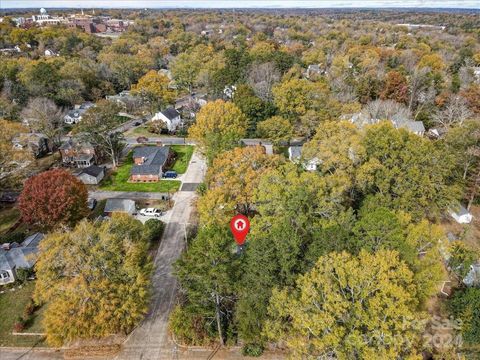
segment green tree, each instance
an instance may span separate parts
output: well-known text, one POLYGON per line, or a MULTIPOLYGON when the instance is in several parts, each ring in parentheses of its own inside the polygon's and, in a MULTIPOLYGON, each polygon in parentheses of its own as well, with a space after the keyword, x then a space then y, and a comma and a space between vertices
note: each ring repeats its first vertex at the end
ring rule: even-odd
POLYGON ((274 116, 266 120, 259 122, 257 128, 257 136, 271 140, 273 144, 278 146, 283 142, 289 142, 293 138, 294 134, 294 129, 291 123, 287 120, 279 116, 274 116))
POLYGON ((380 251, 374 255, 362 250, 358 257, 343 253, 333 253, 319 258, 313 269, 298 279, 293 290, 275 290, 271 299, 269 311, 271 318, 268 322, 265 332, 270 339, 283 342, 296 358, 316 358, 324 356, 334 356, 340 359, 402 358, 421 359, 416 350, 421 329, 416 328, 412 325, 405 326, 406 321, 424 317, 416 309, 415 287, 413 283, 413 274, 394 251, 380 251))
POLYGON ((245 116, 235 104, 218 100, 206 104, 197 114, 196 121, 189 129, 189 136, 197 141, 198 145, 205 154, 210 163, 222 152, 233 148, 237 146, 240 139, 247 134, 248 121, 245 116))
POLYGON ((127 334, 142 320, 148 309, 150 293, 150 277, 152 265, 148 255, 148 242, 143 236, 143 227, 141 223, 126 215, 115 214, 109 222, 93 223, 85 220, 78 224, 73 231, 62 231, 49 234, 40 244, 40 253, 36 266, 37 280, 35 286, 34 298, 37 303, 47 303, 44 315, 44 327, 49 345, 59 346, 74 340, 102 337, 121 332, 127 334))
POLYGON ((454 199, 459 195, 458 188, 451 180, 452 164, 451 157, 427 139, 418 136, 402 129, 396 130, 388 121, 368 127, 363 138, 362 143, 366 152, 366 160, 362 165, 357 176, 357 180, 363 191, 363 195, 375 194, 378 204, 394 209, 403 210, 415 216, 433 216, 438 215, 451 204, 454 199))
POLYGON ((480 288, 468 288, 462 290, 456 291, 452 299, 448 303, 448 307, 451 313, 462 321, 461 328, 462 338, 467 344, 477 346, 480 340, 480 288))
POLYGON ((234 291, 238 259, 234 252, 234 241, 227 227, 205 226, 199 232, 187 250, 175 264, 175 272, 186 295, 189 303, 196 307, 196 313, 201 315, 205 326, 214 322, 219 342, 223 345, 226 339, 229 321, 231 320, 235 296, 234 291))

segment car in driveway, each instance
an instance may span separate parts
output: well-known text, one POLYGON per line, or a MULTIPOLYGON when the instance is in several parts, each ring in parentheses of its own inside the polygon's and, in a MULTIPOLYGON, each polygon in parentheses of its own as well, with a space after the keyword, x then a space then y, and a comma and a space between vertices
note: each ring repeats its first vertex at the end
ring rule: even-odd
POLYGON ((143 216, 152 217, 158 218, 162 216, 162 211, 158 209, 154 208, 144 208, 139 211, 139 214, 143 216))
POLYGON ((149 141, 149 139, 148 138, 144 136, 141 136, 136 139, 137 143, 145 143, 149 141))
POLYGON ((169 171, 165 171, 167 172, 163 173, 162 177, 165 178, 172 178, 174 179, 178 177, 176 176, 178 176, 176 171, 171 170, 169 171))

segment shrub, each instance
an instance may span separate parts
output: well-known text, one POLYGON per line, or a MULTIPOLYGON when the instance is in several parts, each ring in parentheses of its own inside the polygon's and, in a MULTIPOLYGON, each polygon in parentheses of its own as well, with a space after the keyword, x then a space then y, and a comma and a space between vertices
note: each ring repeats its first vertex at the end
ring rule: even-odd
POLYGON ((165 224, 161 221, 157 219, 150 219, 145 222, 144 227, 149 241, 153 241, 161 238, 162 235, 165 227, 165 224))
POLYGON ((18 317, 15 323, 13 328, 14 332, 22 332, 25 328, 25 322, 23 318, 22 317, 18 317))
POLYGON ((16 270, 17 279, 20 283, 24 283, 25 282, 31 277, 35 274, 34 273, 33 269, 20 268, 16 270))
POLYGON ((242 355, 247 356, 251 356, 256 357, 261 356, 264 350, 264 348, 262 345, 254 343, 247 343, 249 344, 245 344, 242 348, 242 355))
POLYGON ((12 243, 14 242, 21 243, 24 239, 25 234, 21 232, 15 232, 13 233, 12 233, 0 236, 0 244, 7 243, 12 243))
POLYGON ((34 299, 30 299, 28 303, 26 305, 23 313, 23 317, 24 319, 28 319, 34 312, 36 308, 35 304, 33 300, 34 299))

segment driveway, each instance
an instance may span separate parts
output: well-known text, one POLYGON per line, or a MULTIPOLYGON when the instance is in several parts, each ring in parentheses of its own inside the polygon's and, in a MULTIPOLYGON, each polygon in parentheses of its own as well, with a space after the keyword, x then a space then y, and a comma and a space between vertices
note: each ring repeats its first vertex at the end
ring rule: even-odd
POLYGON ((135 200, 144 199, 159 200, 163 200, 165 196, 168 196, 168 193, 148 192, 133 192, 111 191, 106 191, 97 190, 93 191, 89 191, 89 197, 94 198, 98 200, 113 198, 125 198, 135 200))
MULTIPOLYGON (((147 360, 171 358, 176 349, 168 335, 168 317, 174 303, 177 287, 177 281, 172 272, 172 264, 180 255, 185 245, 185 230, 193 208, 193 202, 197 194, 193 191, 180 191, 174 194, 174 205, 170 211, 170 217, 165 229, 155 260, 155 268, 152 281, 153 289, 153 296, 150 310, 146 318, 139 327, 134 330, 125 343, 122 352, 114 359, 123 360, 147 360)), ((195 152, 192 157, 190 164, 184 176, 184 181, 192 183, 199 183, 203 181, 206 166, 204 160, 195 152)))

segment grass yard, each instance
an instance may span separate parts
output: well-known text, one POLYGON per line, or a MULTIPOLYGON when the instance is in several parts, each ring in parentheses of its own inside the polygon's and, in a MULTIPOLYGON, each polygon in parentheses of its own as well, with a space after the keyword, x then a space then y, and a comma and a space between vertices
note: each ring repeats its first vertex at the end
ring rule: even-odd
POLYGON ((130 171, 133 164, 132 153, 129 153, 124 163, 106 179, 101 183, 100 187, 102 190, 113 191, 138 192, 164 192, 177 191, 182 183, 177 180, 164 180, 154 183, 129 183, 128 180, 130 176, 130 171))
POLYGON ((5 208, 0 210, 0 234, 5 232, 9 229, 18 221, 20 217, 20 213, 18 209, 15 207, 7 207, 5 208))
POLYGON ((176 153, 176 159, 171 169, 175 171, 179 174, 184 174, 186 171, 194 150, 194 147, 190 145, 170 145, 171 149, 176 153))
MULTIPOLYGON (((12 335, 13 327, 18 317, 23 315, 23 312, 26 305, 31 297, 34 287, 34 282, 27 282, 22 289, 16 289, 14 292, 7 289, 4 294, 0 294, 0 346, 16 346, 23 347, 35 345, 37 342, 42 341, 42 337, 38 336, 16 336, 12 335)), ((31 327, 25 329, 25 332, 41 332, 41 319, 43 312, 41 309, 33 314, 31 327)), ((45 344, 39 344, 43 346, 45 344)))

